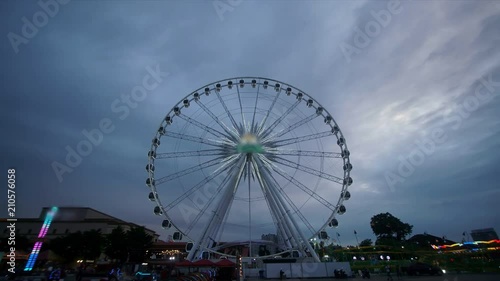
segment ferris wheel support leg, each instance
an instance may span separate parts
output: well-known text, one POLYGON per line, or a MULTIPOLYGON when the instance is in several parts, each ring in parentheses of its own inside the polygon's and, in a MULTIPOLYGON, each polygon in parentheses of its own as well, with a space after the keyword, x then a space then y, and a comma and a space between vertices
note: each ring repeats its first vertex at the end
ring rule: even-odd
MULTIPOLYGON (((274 216, 278 217, 282 224, 280 224, 287 237, 286 241, 291 242, 291 248, 297 249, 301 251, 301 246, 302 244, 298 236, 294 230, 293 223, 290 219, 292 218, 286 214, 288 211, 286 206, 277 193, 275 187, 269 184, 268 180, 259 168, 259 164, 254 159, 253 163, 259 183, 268 196, 266 196, 266 200, 268 200, 270 205, 274 207, 270 211, 274 212, 274 216)), ((264 167, 261 164, 260 167, 264 167)))
MULTIPOLYGON (((309 243, 307 239, 302 232, 299 227, 297 223, 292 216, 287 216, 293 225, 301 241, 303 241, 304 246, 306 247, 316 262, 320 262, 320 261, 319 257, 315 251, 309 243)), ((284 207, 286 212, 286 214, 290 214, 290 212, 288 208, 280 194, 279 195, 278 189, 273 186, 269 189, 269 190, 273 192, 275 196, 284 207)), ((263 174, 264 177, 267 183, 272 185, 272 181, 270 180, 268 175, 268 171, 264 169, 263 174)), ((302 251, 304 250, 300 249, 298 250, 304 252, 302 251)))
POLYGON ((234 175, 231 181, 226 185, 224 193, 217 205, 217 208, 213 212, 203 232, 203 233, 195 243, 192 249, 187 258, 187 259, 192 261, 195 257, 199 255, 203 248, 208 247, 209 239, 212 234, 217 231, 220 226, 223 219, 227 214, 229 207, 235 191, 240 181, 245 165, 245 158, 243 157, 239 160, 239 165, 233 167, 239 167, 239 171, 234 175))

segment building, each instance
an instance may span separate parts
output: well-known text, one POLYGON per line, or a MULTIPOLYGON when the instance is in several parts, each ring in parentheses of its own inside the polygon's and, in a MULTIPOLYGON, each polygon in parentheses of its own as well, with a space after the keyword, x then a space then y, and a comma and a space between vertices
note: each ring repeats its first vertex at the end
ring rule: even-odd
MULTIPOLYGON (((141 226, 134 223, 128 222, 122 220, 91 208, 87 207, 59 207, 57 212, 54 217, 46 235, 44 239, 49 240, 79 231, 83 232, 91 230, 100 230, 103 235, 110 234, 112 230, 119 226, 126 231, 132 228, 141 226)), ((17 234, 24 236, 33 241, 36 240, 44 222, 46 214, 52 208, 46 207, 42 209, 38 218, 18 218, 16 224, 16 230, 17 234)), ((0 229, 3 229, 3 233, 0 236, 5 237, 9 234, 7 229, 8 221, 0 221, 0 229)), ((145 228, 145 232, 153 237, 153 241, 157 242, 159 235, 153 230, 145 228)))
POLYGON ((476 241, 483 241, 498 240, 499 238, 496 232, 493 228, 488 228, 484 229, 480 229, 472 230, 470 234, 473 240, 476 241))
POLYGON ((426 248, 431 248, 433 244, 434 245, 453 244, 457 242, 450 240, 445 237, 440 237, 436 236, 426 233, 423 234, 417 234, 408 239, 407 242, 411 243, 419 247, 426 248))

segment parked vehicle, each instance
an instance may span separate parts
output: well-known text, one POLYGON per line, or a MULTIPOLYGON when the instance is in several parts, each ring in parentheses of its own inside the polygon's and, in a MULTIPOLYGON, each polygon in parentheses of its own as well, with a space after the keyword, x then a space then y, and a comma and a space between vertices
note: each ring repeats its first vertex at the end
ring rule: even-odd
POLYGON ((444 271, 440 268, 429 264, 418 262, 416 263, 411 264, 407 267, 406 271, 408 275, 442 275, 444 271))

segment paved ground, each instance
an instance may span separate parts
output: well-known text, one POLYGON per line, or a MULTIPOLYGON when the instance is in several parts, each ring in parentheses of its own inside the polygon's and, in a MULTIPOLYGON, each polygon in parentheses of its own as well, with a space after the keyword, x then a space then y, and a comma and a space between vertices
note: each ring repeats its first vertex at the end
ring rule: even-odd
MULTIPOLYGON (((500 281, 500 274, 446 274, 442 276, 421 276, 415 277, 405 276, 399 279, 397 277, 393 277, 393 281, 500 281)), ((327 278, 321 279, 286 279, 286 281, 327 281, 344 280, 348 281, 350 280, 354 281, 359 281, 363 280, 368 281, 383 281, 387 280, 387 276, 372 276, 371 279, 363 279, 359 277, 346 279, 331 279, 327 278)), ((279 279, 247 279, 247 281, 279 281, 279 279)))
MULTIPOLYGON (((500 274, 446 274, 442 276, 422 276, 414 277, 406 276, 399 279, 393 276, 393 281, 399 281, 397 280, 406 281, 500 281, 500 274)), ((387 276, 372 276, 371 280, 387 280, 387 276)), ((367 279, 363 279, 358 277, 349 280, 369 280, 367 279)))

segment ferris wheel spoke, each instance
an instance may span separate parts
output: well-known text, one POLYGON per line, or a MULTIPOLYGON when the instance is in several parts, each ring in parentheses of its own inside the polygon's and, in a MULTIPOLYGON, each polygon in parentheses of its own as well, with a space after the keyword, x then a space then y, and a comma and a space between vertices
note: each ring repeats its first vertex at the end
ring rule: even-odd
POLYGON ((274 157, 271 161, 293 168, 295 168, 304 172, 323 178, 342 185, 343 183, 343 179, 323 172, 294 162, 288 160, 280 157, 274 157))
POLYGON ((192 124, 201 129, 213 135, 214 136, 224 139, 230 139, 231 137, 221 132, 199 122, 194 119, 191 118, 182 114, 180 114, 179 117, 187 122, 192 124))
POLYGON ((270 172, 268 175, 272 181, 274 186, 278 189, 283 196, 283 197, 287 202, 292 209, 293 209, 294 213, 298 215, 298 216, 311 233, 312 236, 315 232, 314 228, 312 226, 302 213, 300 211, 293 201, 290 198, 280 185, 273 175, 270 172))
POLYGON ((231 177, 232 173, 232 169, 228 172, 223 180, 219 185, 219 186, 216 190, 213 195, 211 195, 207 202, 203 207, 202 209, 197 215, 188 227, 187 226, 186 234, 189 234, 193 228, 198 222, 201 218, 206 212, 208 208, 212 205, 213 202, 220 193, 231 177))
POLYGON ((164 177, 160 178, 156 181, 156 185, 157 185, 176 179, 192 173, 206 168, 220 164, 223 161, 224 157, 217 157, 217 158, 204 162, 198 165, 194 166, 164 177))
POLYGON ((315 192, 285 172, 278 168, 273 166, 271 166, 274 171, 281 176, 293 184, 307 194, 329 209, 333 211, 335 211, 336 207, 323 198, 315 192))
POLYGON ((281 140, 274 141, 270 141, 264 144, 269 147, 275 147, 284 146, 290 144, 298 143, 306 141, 318 139, 322 138, 327 137, 334 134, 330 131, 326 131, 324 132, 318 133, 310 135, 292 138, 281 140))
POLYGON ((156 155, 156 159, 160 159, 179 158, 185 157, 202 156, 222 156, 227 154, 226 150, 220 149, 206 149, 208 150, 189 151, 175 152, 163 153, 159 153, 156 155))
POLYGON ((300 104, 301 100, 298 100, 287 109, 287 111, 286 111, 266 129, 264 131, 261 135, 261 138, 265 138, 273 131, 275 127, 279 125, 292 111, 300 104))
POLYGON ((216 91, 216 94, 220 102, 224 109, 232 124, 235 129, 238 129, 239 127, 231 113, 229 111, 224 101, 221 97, 218 91, 216 91))
POLYGON ((264 173, 261 171, 260 167, 265 167, 259 163, 254 159, 252 162, 255 172, 256 176, 262 191, 265 195, 266 201, 270 207, 271 212, 278 222, 277 226, 281 233, 282 233, 284 242, 287 248, 291 249, 294 248, 298 248, 300 244, 295 234, 291 223, 288 216, 285 216, 287 212, 283 203, 279 201, 279 196, 275 191, 265 179, 264 173))
POLYGON ((269 170, 263 169, 263 177, 270 187, 269 189, 274 196, 277 200, 282 206, 285 213, 283 213, 288 220, 291 224, 292 235, 297 244, 297 249, 305 255, 304 246, 308 249, 313 258, 319 263, 320 260, 317 254, 311 246, 306 238, 300 229, 300 228, 295 220, 292 216, 286 214, 291 214, 285 202, 283 202, 283 198, 281 197, 281 193, 278 192, 278 188, 272 184, 272 180, 270 179, 271 175, 269 170))
POLYGON ((210 139, 193 136, 180 133, 172 132, 166 132, 164 136, 185 140, 193 142, 201 143, 212 146, 219 147, 223 147, 229 145, 233 145, 234 143, 229 140, 221 140, 223 141, 215 140, 210 140, 210 139))
POLYGON ((255 102, 253 115, 252 119, 251 128, 251 132, 254 132, 254 128, 255 122, 256 113, 258 106, 257 108, 259 98, 260 90, 259 92, 260 88, 260 83, 257 89, 257 92, 255 102))
POLYGON ((265 152, 264 155, 272 157, 273 155, 294 156, 305 156, 312 157, 331 158, 342 158, 341 153, 327 152, 314 151, 298 150, 286 150, 276 149, 272 149, 265 152))
POLYGON ((258 134, 261 135, 262 129, 263 129, 268 118, 275 105, 275 104, 278 99, 280 95, 281 91, 279 91, 275 96, 272 103, 260 125, 259 124, 258 134))
POLYGON ((221 223, 228 214, 229 209, 233 200, 231 200, 234 195, 235 190, 239 184, 242 174, 246 165, 245 157, 241 157, 238 162, 240 162, 235 166, 239 169, 238 173, 232 174, 231 180, 225 187, 225 189, 216 207, 206 225, 202 233, 194 245, 192 250, 188 255, 188 259, 191 261, 200 249, 209 248, 208 245, 211 239, 212 241, 221 226, 221 223))
POLYGON ((213 119, 227 134, 231 136, 231 139, 236 140, 238 139, 238 134, 230 129, 227 125, 220 120, 219 119, 215 114, 206 107, 201 101, 197 100, 196 99, 196 103, 213 119))
POLYGON ((287 128, 282 130, 279 132, 270 136, 265 140, 262 141, 265 142, 268 140, 276 139, 286 134, 303 125, 309 122, 319 116, 321 116, 317 114, 313 114, 308 117, 303 119, 300 121, 296 123, 295 123, 287 128))
MULTIPOLYGON (((226 170, 227 169, 218 169, 213 173, 206 177, 201 181, 187 191, 182 195, 165 207, 165 211, 169 211, 194 193, 210 181, 226 170)), ((231 160, 234 161, 235 163, 235 160, 231 160)))
POLYGON ((239 103, 240 108, 240 112, 242 121, 242 124, 245 124, 246 123, 245 118, 243 111, 243 108, 241 99, 241 95, 239 89, 239 87, 236 87, 239 103))

